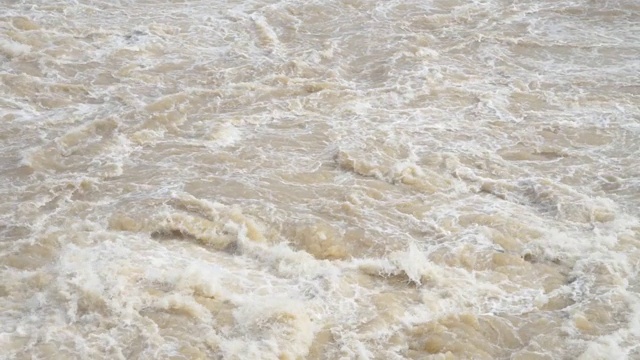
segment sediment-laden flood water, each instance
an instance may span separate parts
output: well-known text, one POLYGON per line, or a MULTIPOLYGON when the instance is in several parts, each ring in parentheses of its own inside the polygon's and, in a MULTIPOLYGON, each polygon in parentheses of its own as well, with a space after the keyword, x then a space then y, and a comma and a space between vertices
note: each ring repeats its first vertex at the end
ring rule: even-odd
POLYGON ((640 359, 640 4, 635 1, 374 0, 136 1, 0 1, 0 359, 640 359))

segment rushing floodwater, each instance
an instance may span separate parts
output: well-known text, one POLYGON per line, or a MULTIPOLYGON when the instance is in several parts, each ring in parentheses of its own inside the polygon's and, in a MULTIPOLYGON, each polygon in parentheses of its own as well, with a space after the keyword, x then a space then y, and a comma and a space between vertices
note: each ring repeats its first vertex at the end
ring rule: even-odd
POLYGON ((640 4, 636 1, 483 0, 199 1, 0 0, 0 359, 640 359, 640 4))

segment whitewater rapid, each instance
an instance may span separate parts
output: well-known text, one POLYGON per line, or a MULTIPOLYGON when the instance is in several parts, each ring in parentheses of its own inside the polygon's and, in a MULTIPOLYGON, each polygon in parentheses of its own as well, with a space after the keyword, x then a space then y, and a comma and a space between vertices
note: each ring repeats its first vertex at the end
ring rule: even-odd
POLYGON ((485 0, 197 1, 18 1, 0 0, 0 342, 2 359, 640 359, 640 60, 640 6, 636 1, 521 1, 485 0))

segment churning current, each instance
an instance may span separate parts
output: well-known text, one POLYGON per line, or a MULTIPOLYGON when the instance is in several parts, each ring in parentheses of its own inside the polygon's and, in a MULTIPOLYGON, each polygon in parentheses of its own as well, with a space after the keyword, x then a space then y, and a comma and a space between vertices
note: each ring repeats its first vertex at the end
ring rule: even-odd
POLYGON ((633 0, 590 1, 584 0, 247 0, 0 0, 0 359, 531 359, 640 359, 640 4, 633 0))

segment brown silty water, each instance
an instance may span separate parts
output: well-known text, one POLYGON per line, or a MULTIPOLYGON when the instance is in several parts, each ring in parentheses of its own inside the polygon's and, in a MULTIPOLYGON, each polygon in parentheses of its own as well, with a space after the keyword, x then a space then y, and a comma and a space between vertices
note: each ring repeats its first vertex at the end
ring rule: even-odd
POLYGON ((633 1, 351 1, 48 1, 24 2, 4 0, 0 2, 0 116, 0 359, 640 359, 640 281, 640 211, 640 7, 633 1))

